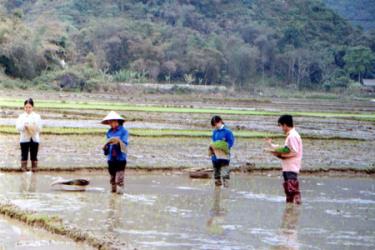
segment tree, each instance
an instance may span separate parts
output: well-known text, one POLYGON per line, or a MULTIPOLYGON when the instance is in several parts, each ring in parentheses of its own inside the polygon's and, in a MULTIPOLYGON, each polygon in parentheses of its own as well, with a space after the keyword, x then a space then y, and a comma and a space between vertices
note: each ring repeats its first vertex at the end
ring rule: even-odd
POLYGON ((240 87, 244 87, 246 83, 250 82, 250 79, 255 77, 258 68, 260 64, 260 53, 257 47, 250 46, 246 45, 240 46, 234 46, 228 54, 228 73, 240 87))
POLYGON ((362 46, 355 46, 357 47, 352 47, 348 49, 344 57, 345 63, 346 63, 345 67, 348 73, 352 76, 357 76, 358 82, 362 82, 362 75, 369 71, 374 67, 375 60, 375 56, 373 52, 372 52, 370 48, 362 46))

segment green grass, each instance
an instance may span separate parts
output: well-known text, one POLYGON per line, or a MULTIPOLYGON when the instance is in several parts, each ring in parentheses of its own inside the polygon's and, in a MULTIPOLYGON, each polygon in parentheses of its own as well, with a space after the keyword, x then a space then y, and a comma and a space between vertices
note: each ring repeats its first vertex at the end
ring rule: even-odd
MULTIPOLYGON (((130 136, 147 137, 210 137, 212 134, 212 132, 208 130, 189 130, 167 129, 129 129, 130 136)), ((45 127, 42 132, 43 134, 54 135, 100 135, 104 136, 107 130, 106 128, 77 128, 55 127, 45 127)), ((277 134, 265 132, 251 131, 234 131, 236 137, 241 138, 254 138, 277 137, 281 137, 281 134, 277 134)), ((18 134, 14 126, 0 126, 0 134, 18 134)))
MULTIPOLYGON (((281 112, 258 110, 234 109, 204 108, 169 107, 155 106, 129 105, 120 103, 98 102, 87 102, 39 100, 36 104, 36 107, 42 109, 66 109, 85 110, 108 110, 124 111, 147 112, 181 113, 192 113, 215 114, 220 114, 256 116, 279 116, 281 112)), ((288 112, 292 115, 297 116, 332 118, 343 118, 375 122, 375 114, 369 113, 350 113, 328 112, 288 112)), ((5 108, 20 108, 22 105, 22 101, 15 99, 0 99, 0 107, 5 108)))
MULTIPOLYGON (((151 137, 211 137, 213 131, 205 130, 179 130, 165 129, 161 130, 147 129, 130 129, 130 134, 134 136, 151 137)), ((253 131, 234 131, 235 136, 238 138, 256 138, 277 137, 282 137, 282 135, 273 133, 253 131)))
MULTIPOLYGON (((44 127, 42 132, 43 134, 62 135, 85 135, 94 134, 92 135, 99 134, 103 134, 107 131, 105 129, 95 128, 76 128, 56 127, 44 127)), ((19 134, 19 133, 15 128, 14 126, 0 126, 0 133, 5 134, 19 134)))
MULTIPOLYGON (((130 135, 136 137, 175 137, 198 138, 210 138, 213 132, 209 130, 191 130, 169 129, 129 129, 130 135)), ((56 127, 44 127, 42 133, 46 135, 91 135, 104 136, 108 128, 78 128, 56 127)), ((236 138, 245 138, 249 139, 262 138, 284 138, 285 135, 277 133, 258 131, 240 130, 236 130, 238 131, 233 131, 236 138)), ((300 135, 305 139, 319 139, 326 140, 330 139, 335 140, 362 140, 360 139, 350 138, 346 137, 330 136, 323 136, 307 134, 300 135)), ((14 126, 0 126, 0 134, 11 134, 15 135, 18 134, 14 126)))

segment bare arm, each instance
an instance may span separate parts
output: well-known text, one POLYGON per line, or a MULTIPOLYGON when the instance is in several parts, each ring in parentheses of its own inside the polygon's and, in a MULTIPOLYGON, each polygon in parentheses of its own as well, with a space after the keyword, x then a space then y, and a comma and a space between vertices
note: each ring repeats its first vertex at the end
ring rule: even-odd
POLYGON ((265 140, 267 144, 268 144, 270 148, 274 149, 279 147, 279 145, 278 144, 274 144, 272 143, 272 139, 270 138, 268 138, 265 140))

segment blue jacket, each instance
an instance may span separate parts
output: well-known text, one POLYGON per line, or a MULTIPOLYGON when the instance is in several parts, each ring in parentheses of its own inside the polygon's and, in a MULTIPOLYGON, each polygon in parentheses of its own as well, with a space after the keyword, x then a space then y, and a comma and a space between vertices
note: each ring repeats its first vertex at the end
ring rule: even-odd
MULTIPOLYGON (((214 130, 212 136, 212 140, 213 142, 223 140, 225 140, 228 144, 229 149, 231 149, 233 147, 235 140, 235 138, 232 131, 228 128, 225 125, 223 128, 214 130)), ((214 155, 213 154, 212 159, 213 161, 217 160, 216 156, 214 155)))
MULTIPOLYGON (((107 157, 108 161, 115 161, 113 160, 120 161, 125 161, 127 158, 127 154, 123 153, 121 150, 119 145, 110 144, 109 146, 108 144, 108 155, 107 157)), ((110 128, 106 134, 107 139, 109 139, 113 137, 118 137, 127 147, 128 145, 128 138, 129 134, 127 130, 122 126, 120 126, 115 130, 111 129, 110 128)))

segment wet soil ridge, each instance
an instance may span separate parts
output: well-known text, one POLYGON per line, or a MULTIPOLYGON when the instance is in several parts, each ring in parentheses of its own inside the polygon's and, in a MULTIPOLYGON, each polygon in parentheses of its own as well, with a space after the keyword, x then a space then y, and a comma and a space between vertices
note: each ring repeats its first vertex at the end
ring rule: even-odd
MULTIPOLYGON (((374 166, 367 168, 363 169, 351 168, 336 168, 332 167, 328 168, 303 169, 301 169, 300 174, 305 175, 316 175, 318 176, 323 174, 324 175, 328 174, 331 176, 347 176, 354 175, 352 176, 362 175, 375 176, 375 166, 374 166)), ((242 165, 241 168, 236 169, 235 168, 233 172, 237 172, 253 174, 260 174, 264 173, 265 174, 271 173, 273 172, 278 173, 282 170, 279 167, 255 168, 255 163, 253 168, 245 167, 245 169, 242 165)))
MULTIPOLYGON (((331 176, 375 176, 375 164, 374 166, 362 169, 346 167, 348 168, 336 168, 332 167, 328 168, 302 169, 300 173, 302 175, 316 175, 316 176, 329 174, 331 176)), ((196 172, 213 172, 213 168, 201 168, 179 167, 146 167, 128 166, 127 171, 130 171, 138 173, 167 173, 180 174, 196 172)), ((280 173, 281 169, 280 167, 256 167, 256 163, 247 163, 238 167, 233 167, 231 172, 236 173, 243 173, 251 175, 259 175, 276 173, 280 173)), ((39 168, 38 172, 46 172, 44 173, 55 172, 66 173, 73 172, 96 173, 107 172, 107 166, 87 167, 82 167, 73 167, 69 168, 63 167, 47 167, 39 168)), ((10 173, 23 172, 19 168, 0 167, 0 172, 10 173)))
POLYGON ((43 229, 51 233, 64 236, 72 239, 77 242, 82 242, 88 244, 96 249, 105 250, 130 249, 125 243, 121 243, 111 237, 111 239, 101 238, 95 236, 90 233, 69 225, 65 224, 62 219, 57 216, 53 215, 54 216, 41 214, 31 211, 22 210, 16 206, 12 204, 8 203, 0 202, 0 214, 19 221, 24 223, 33 227, 38 227, 43 229))

